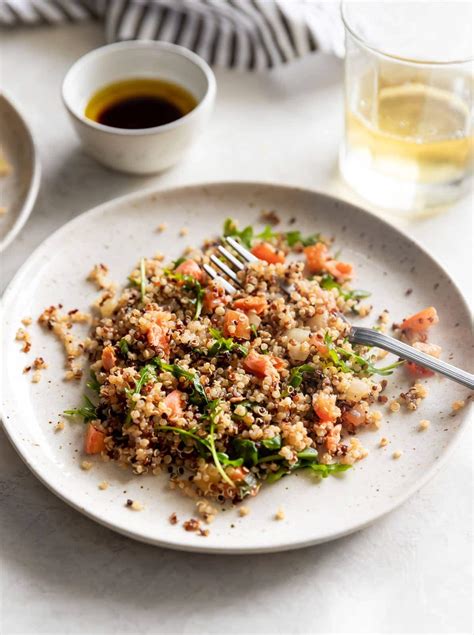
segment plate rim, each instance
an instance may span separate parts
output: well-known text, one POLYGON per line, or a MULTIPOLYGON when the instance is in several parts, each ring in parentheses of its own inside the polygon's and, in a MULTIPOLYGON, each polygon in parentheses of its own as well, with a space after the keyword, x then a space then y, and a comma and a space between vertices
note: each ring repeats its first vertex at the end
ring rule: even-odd
MULTIPOLYGON (((441 455, 419 479, 399 496, 382 507, 377 515, 352 527, 335 534, 330 534, 314 539, 308 539, 266 547, 224 547, 189 544, 147 536, 139 531, 122 528, 90 511, 63 495, 59 488, 49 482, 39 469, 29 462, 27 453, 22 452, 21 445, 17 446, 6 422, 11 420, 3 402, 0 405, 0 420, 6 436, 20 458, 37 479, 50 491, 68 505, 90 519, 115 532, 143 543, 179 551, 223 555, 242 555, 256 553, 273 553, 294 550, 338 539, 368 527, 399 507, 429 482, 443 467, 466 432, 470 408, 465 409, 461 423, 441 455)), ((41 254, 48 245, 86 217, 91 217, 106 212, 115 206, 129 203, 133 200, 155 195, 180 193, 184 190, 203 189, 216 187, 267 188, 296 192, 300 194, 310 194, 332 203, 339 202, 371 218, 413 245, 445 276, 459 297, 464 310, 470 316, 470 309, 468 301, 456 282, 442 264, 437 261, 420 243, 398 227, 371 211, 340 197, 311 188, 289 184, 275 183, 271 181, 230 181, 226 180, 187 184, 168 187, 153 186, 137 190, 109 200, 81 213, 57 229, 37 246, 17 271, 3 293, 0 304, 0 314, 3 315, 17 284, 23 273, 41 254)))
POLYGON ((17 218, 12 227, 0 243, 0 254, 4 252, 22 230, 32 211, 36 201, 39 191, 41 179, 41 166, 39 156, 38 147, 28 124, 13 100, 2 90, 0 93, 0 99, 3 99, 15 114, 23 127, 25 132, 25 137, 29 142, 32 161, 32 175, 24 201, 17 218))

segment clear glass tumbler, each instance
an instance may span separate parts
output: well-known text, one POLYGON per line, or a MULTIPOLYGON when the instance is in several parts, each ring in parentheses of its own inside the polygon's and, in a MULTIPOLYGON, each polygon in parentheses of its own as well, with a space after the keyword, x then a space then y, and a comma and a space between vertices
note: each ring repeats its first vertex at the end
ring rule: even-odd
POLYGON ((472 28, 473 6, 470 2, 351 2, 342 2, 342 15, 346 32, 345 82, 345 134, 340 153, 340 169, 344 178, 354 190, 369 201, 381 207, 409 215, 450 203, 471 190, 473 178, 473 35, 472 28))

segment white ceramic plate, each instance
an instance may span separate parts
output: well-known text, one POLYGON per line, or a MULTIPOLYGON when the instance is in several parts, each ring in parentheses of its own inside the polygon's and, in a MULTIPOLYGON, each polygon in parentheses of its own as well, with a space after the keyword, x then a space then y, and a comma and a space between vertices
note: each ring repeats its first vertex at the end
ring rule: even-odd
POLYGON ((0 177, 0 206, 8 208, 6 212, 0 216, 0 253, 9 245, 19 232, 29 217, 37 196, 40 180, 40 165, 31 133, 25 121, 12 103, 4 95, 0 93, 0 146, 4 155, 12 167, 10 174, 0 177))
MULTIPOLYGON (((142 255, 161 251, 175 259, 187 245, 197 245, 203 238, 220 232, 224 218, 230 214, 243 224, 256 223, 261 209, 279 211, 283 227, 334 235, 344 258, 356 264, 356 287, 373 290, 374 319, 384 307, 390 310, 394 321, 433 303, 438 308, 441 322, 433 333, 433 340, 442 344, 445 358, 467 368, 471 342, 468 310, 459 291, 438 264, 416 244, 383 221, 351 205, 311 191, 273 185, 236 183, 193 186, 165 191, 136 193, 100 206, 68 223, 40 246, 15 277, 4 297, 3 370, 3 419, 8 436, 27 465, 56 494, 84 514, 121 533, 153 544, 186 550, 231 553, 276 551, 295 548, 333 539, 368 525, 403 502, 432 476, 451 449, 467 416, 465 411, 451 417, 451 402, 466 396, 466 390, 438 376, 427 381, 431 395, 417 412, 389 415, 383 406, 383 425, 379 432, 364 432, 359 435, 370 456, 340 478, 332 477, 319 482, 299 473, 270 486, 264 486, 257 497, 246 501, 251 514, 241 519, 235 509, 219 513, 207 538, 183 531, 180 523, 194 514, 193 502, 167 489, 167 478, 136 475, 95 458, 92 471, 81 471, 83 425, 69 422, 63 432, 52 431, 63 410, 81 403, 82 386, 62 381, 64 357, 54 337, 34 324, 30 327, 33 348, 29 354, 22 353, 14 334, 25 316, 37 317, 47 305, 62 303, 66 309, 86 309, 97 294, 85 278, 95 263, 107 263, 116 281, 122 281, 142 255), (36 385, 21 370, 39 354, 50 365, 36 385), (124 506, 128 498, 140 501, 146 508, 137 513, 124 506), (417 430, 421 418, 430 419, 431 427, 423 433, 417 430), (286 519, 277 522, 273 516, 281 505, 286 519), (173 527, 167 519, 175 511, 181 522, 173 527), (384 450, 377 446, 382 435, 391 441, 384 450), (154 230, 163 221, 170 227, 162 234, 154 230), (108 480, 111 488, 100 492, 98 482, 108 480), (404 451, 399 461, 391 457, 395 449, 404 451), (189 227, 189 236, 179 237, 181 227, 189 227)), ((386 394, 395 395, 409 386, 403 371, 397 371, 386 394)))

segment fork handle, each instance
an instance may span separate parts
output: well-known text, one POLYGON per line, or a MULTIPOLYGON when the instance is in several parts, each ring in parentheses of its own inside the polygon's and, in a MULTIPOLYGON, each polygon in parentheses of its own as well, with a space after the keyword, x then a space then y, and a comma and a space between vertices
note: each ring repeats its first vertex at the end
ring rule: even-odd
POLYGON ((473 390, 474 388, 474 375, 470 373, 420 351, 411 346, 392 337, 371 329, 362 327, 351 327, 349 339, 352 343, 375 346, 395 354, 401 358, 415 363, 420 366, 424 367, 444 375, 449 378, 473 390))

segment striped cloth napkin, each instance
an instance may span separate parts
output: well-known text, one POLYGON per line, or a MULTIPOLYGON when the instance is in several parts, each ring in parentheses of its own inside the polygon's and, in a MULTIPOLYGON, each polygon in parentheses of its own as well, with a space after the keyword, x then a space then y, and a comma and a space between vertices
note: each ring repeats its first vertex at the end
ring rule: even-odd
POLYGON ((318 1, 308 0, 0 0, 0 26, 9 27, 20 25, 57 24, 94 18, 104 20, 106 38, 109 42, 133 39, 155 39, 180 44, 196 52, 213 65, 246 70, 260 70, 286 63, 314 51, 343 55, 343 29, 339 14, 339 2, 335 0, 318 1))

